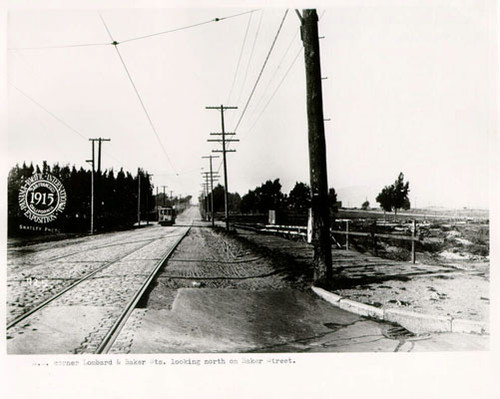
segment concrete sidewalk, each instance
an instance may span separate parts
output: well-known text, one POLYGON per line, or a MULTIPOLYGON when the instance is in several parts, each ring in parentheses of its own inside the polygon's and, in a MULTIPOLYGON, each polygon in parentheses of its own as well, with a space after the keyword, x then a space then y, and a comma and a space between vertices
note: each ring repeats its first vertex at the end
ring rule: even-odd
MULTIPOLYGON (((414 332, 453 332, 483 334, 489 334, 489 288, 488 273, 483 270, 464 270, 444 265, 440 266, 416 264, 388 260, 350 250, 333 249, 332 253, 336 288, 329 293, 322 290, 314 290, 333 305, 357 314, 397 323, 414 332)), ((236 230, 239 237, 283 260, 287 259, 301 266, 302 272, 310 277, 313 253, 312 246, 302 241, 295 241, 272 235, 264 235, 245 230, 236 230)))

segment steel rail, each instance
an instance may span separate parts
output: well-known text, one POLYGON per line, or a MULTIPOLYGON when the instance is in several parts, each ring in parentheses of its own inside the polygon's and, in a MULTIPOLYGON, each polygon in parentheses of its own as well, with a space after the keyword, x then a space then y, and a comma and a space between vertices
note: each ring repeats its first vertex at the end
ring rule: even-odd
POLYGON ((141 249, 155 241, 165 237, 161 237, 159 238, 150 240, 143 245, 139 247, 132 250, 121 257, 112 261, 106 263, 90 273, 76 281, 56 294, 37 305, 35 307, 19 316, 7 324, 7 330, 13 327, 20 322, 29 316, 43 308, 61 296, 65 293, 102 270, 111 265, 120 261, 131 254, 141 249))
POLYGON ((121 246, 123 245, 137 243, 155 240, 155 238, 146 238, 148 239, 143 239, 135 241, 119 242, 114 242, 100 246, 86 248, 66 254, 62 255, 54 256, 42 261, 35 263, 30 264, 30 266, 38 266, 43 265, 47 263, 56 261, 86 252, 99 250, 115 246, 121 246))
POLYGON ((98 347, 95 353, 98 354, 104 354, 109 352, 136 306, 152 282, 163 265, 173 253, 178 246, 191 229, 190 225, 186 230, 176 241, 169 250, 158 263, 149 275, 140 288, 126 306, 120 315, 106 335, 98 347))

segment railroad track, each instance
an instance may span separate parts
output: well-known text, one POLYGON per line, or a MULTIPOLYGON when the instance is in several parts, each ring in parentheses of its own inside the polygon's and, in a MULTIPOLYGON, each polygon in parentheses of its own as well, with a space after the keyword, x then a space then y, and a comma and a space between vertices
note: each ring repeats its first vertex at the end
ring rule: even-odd
POLYGON ((126 241, 122 241, 121 237, 108 242, 101 245, 84 247, 78 250, 67 253, 46 258, 44 260, 33 263, 27 263, 31 266, 37 266, 67 258, 83 253, 83 252, 96 251, 103 249, 108 248, 141 242, 152 241, 159 238, 145 238, 138 240, 126 241))
POLYGON ((159 271, 164 264, 171 256, 180 243, 189 232, 192 227, 188 227, 185 232, 181 235, 179 237, 168 251, 149 274, 139 289, 128 303, 121 313, 96 350, 96 354, 104 354, 109 352, 132 313, 146 291, 154 280, 159 271))
MULTIPOLYGON (((120 255, 120 257, 104 264, 91 272, 80 278, 50 297, 8 323, 5 329, 8 331, 29 317, 45 308, 62 296, 103 270, 111 266, 120 262, 130 255, 157 241, 170 237, 179 236, 169 250, 156 264, 143 283, 140 288, 129 302, 117 321, 105 338, 106 345, 112 345, 112 343, 130 315, 133 309, 136 305, 153 280, 157 273, 172 254, 185 236, 189 233, 189 227, 181 234, 169 234, 147 240, 141 239, 136 242, 144 242, 144 244, 120 255)), ((100 345, 98 353, 105 353, 109 348, 105 345, 100 345)), ((84 252, 89 250, 87 248, 81 251, 84 252)), ((106 247, 110 244, 107 244, 101 247, 106 247)))
POLYGON ((111 265, 118 262, 129 255, 142 248, 161 238, 147 240, 149 241, 139 247, 127 252, 118 258, 108 262, 82 277, 52 296, 40 303, 36 305, 29 310, 8 323, 6 328, 9 329, 13 327, 34 313, 42 309, 70 290, 111 265))

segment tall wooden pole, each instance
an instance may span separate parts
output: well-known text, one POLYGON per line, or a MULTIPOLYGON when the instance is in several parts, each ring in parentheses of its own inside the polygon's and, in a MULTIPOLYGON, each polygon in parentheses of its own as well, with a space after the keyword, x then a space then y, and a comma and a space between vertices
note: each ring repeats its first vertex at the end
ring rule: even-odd
POLYGON ((226 231, 229 231, 229 218, 228 195, 228 185, 227 172, 226 149, 225 127, 224 124, 224 109, 222 104, 220 109, 221 113, 221 119, 222 141, 223 158, 224 180, 225 191, 224 189, 225 209, 226 231))
POLYGON ((140 198, 141 194, 140 169, 138 169, 138 195, 137 210, 138 226, 140 226, 140 198))
POLYGON ((215 226, 214 217, 214 199, 213 194, 214 190, 213 186, 214 178, 213 165, 212 160, 215 158, 220 158, 217 156, 209 155, 211 156, 202 156, 202 158, 209 159, 210 165, 210 169, 209 173, 210 177, 210 191, 211 189, 210 196, 211 216, 211 222, 213 228, 215 226))
POLYGON ((213 157, 211 155, 209 159, 210 163, 210 184, 211 192, 210 196, 211 202, 211 222, 213 228, 215 224, 214 217, 214 208, 213 181, 213 168, 212 161, 213 157))
POLYGON ((94 142, 95 141, 91 140, 92 144, 92 161, 91 182, 91 229, 91 234, 95 233, 94 232, 94 205, 95 197, 94 199, 95 194, 94 189, 94 183, 95 163, 95 155, 94 142))
MULTIPOLYGON (((101 171, 101 143, 104 142, 108 142, 112 140, 105 138, 99 138, 97 139, 98 143, 98 165, 97 170, 99 174, 101 171)), ((96 140, 95 138, 94 140, 96 140)))
MULTIPOLYGON (((92 160, 85 161, 92 165, 91 174, 91 190, 90 209, 90 234, 94 234, 94 161, 92 160)), ((92 145, 93 147, 93 142, 92 145)))
POLYGON ((91 221, 90 234, 93 234, 94 232, 94 167, 92 162, 91 181, 91 221))
POLYGON ((209 141, 217 141, 222 143, 222 150, 212 150, 212 152, 222 152, 223 154, 224 183, 224 189, 225 211, 226 227, 226 231, 229 231, 230 227, 229 218, 228 193, 227 163, 226 158, 226 153, 231 152, 235 152, 235 150, 226 149, 226 143, 231 142, 240 141, 236 139, 227 139, 226 136, 230 135, 234 135, 235 133, 225 133, 224 116, 224 109, 237 109, 237 107, 229 106, 223 106, 221 103, 220 107, 204 107, 207 109, 220 109, 221 117, 221 123, 222 133, 211 133, 211 135, 218 135, 222 136, 222 140, 206 140, 209 141))
POLYGON ((152 174, 146 173, 147 184, 146 191, 146 225, 149 225, 149 196, 150 190, 149 192, 150 186, 150 177, 154 175, 152 174))
MULTIPOLYGON (((94 177, 94 213, 102 216, 102 184, 101 161, 101 154, 102 142, 109 142, 112 140, 108 138, 92 138, 88 140, 92 142, 92 153, 94 177), (94 144, 97 140, 98 144, 97 153, 97 170, 95 166, 96 164, 96 159, 95 155, 94 144)), ((99 216, 96 220, 99 222, 99 216)), ((97 223, 100 227, 101 223, 97 223)))
POLYGON ((301 18, 301 35, 304 47, 306 78, 308 130, 309 152, 312 219, 312 241, 314 248, 314 280, 317 285, 329 286, 332 281, 332 264, 328 194, 328 187, 326 157, 326 147, 324 129, 324 121, 322 97, 322 84, 320 62, 320 53, 318 33, 318 17, 315 9, 304 9, 301 18))
POLYGON ((411 249, 411 253, 412 263, 414 264, 416 263, 415 250, 415 245, 416 227, 416 220, 413 220, 412 225, 412 234, 411 249))
POLYGON ((163 194, 162 205, 165 206, 165 198, 166 194, 165 193, 165 188, 168 186, 162 186, 163 188, 163 194))

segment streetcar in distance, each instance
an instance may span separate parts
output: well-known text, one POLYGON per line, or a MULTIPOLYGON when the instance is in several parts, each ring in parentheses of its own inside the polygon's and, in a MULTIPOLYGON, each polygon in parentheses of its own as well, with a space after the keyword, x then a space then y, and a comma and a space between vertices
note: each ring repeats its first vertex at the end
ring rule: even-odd
POLYGON ((174 224, 175 222, 176 216, 176 212, 175 208, 171 207, 162 206, 158 207, 158 221, 160 225, 165 226, 169 226, 174 224))

